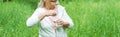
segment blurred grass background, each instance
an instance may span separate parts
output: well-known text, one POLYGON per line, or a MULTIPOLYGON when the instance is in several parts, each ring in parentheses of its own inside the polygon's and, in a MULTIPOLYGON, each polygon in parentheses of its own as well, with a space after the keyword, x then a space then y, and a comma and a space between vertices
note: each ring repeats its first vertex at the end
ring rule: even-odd
MULTIPOLYGON (((74 23, 74 27, 71 29, 67 29, 68 37, 120 37, 120 0, 63 0, 65 1, 59 0, 61 5, 65 7, 66 10, 69 15, 73 20, 74 23)), ((38 37, 38 25, 33 26, 32 28, 28 28, 26 25, 26 21, 28 17, 30 17, 36 8, 39 1, 40 0, 13 0, 9 2, 4 2, 3 4, 2 0, 0 0, 0 37, 38 37)))

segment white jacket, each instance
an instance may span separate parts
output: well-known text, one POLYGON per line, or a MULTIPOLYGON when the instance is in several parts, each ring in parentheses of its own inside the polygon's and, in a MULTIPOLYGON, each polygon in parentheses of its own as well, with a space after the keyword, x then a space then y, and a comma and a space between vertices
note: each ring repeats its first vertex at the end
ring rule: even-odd
MULTIPOLYGON (((38 17, 40 13, 45 12, 45 9, 43 8, 37 8, 34 13, 33 13, 31 17, 28 18, 27 23, 26 21, 27 26, 32 26, 36 24, 37 23, 39 23, 39 27, 40 25, 39 30, 39 37, 67 37, 67 34, 65 30, 62 26, 57 26, 57 29, 55 31, 52 27, 51 22, 49 18, 47 17, 43 18, 45 19, 39 20, 39 18, 38 17)), ((73 27, 73 23, 71 19, 66 12, 65 8, 60 5, 57 5, 58 12, 59 13, 55 16, 58 17, 64 20, 65 21, 69 22, 70 23, 69 28, 73 27)), ((56 23, 56 25, 57 25, 57 24, 56 23)))

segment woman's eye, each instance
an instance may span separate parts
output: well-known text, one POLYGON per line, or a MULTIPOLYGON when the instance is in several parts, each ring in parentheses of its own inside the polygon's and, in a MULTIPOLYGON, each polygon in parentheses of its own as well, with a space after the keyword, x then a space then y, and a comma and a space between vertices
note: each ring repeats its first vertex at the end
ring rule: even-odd
POLYGON ((52 1, 50 2, 54 2, 56 1, 52 1))
POLYGON ((55 1, 50 1, 53 2, 57 2, 55 1))

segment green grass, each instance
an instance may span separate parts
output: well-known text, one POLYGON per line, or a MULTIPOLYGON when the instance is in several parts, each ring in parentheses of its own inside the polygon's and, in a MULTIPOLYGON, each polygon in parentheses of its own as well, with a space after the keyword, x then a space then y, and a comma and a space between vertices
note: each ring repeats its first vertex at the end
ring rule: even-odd
MULTIPOLYGON (((65 1, 60 1, 60 4, 65 7, 67 12, 71 18, 72 18, 74 23, 74 27, 71 29, 67 29, 68 36, 71 37, 120 37, 120 0, 73 0, 69 1, 67 0, 65 1)), ((29 28, 26 26, 26 22, 27 18, 31 16, 32 12, 33 13, 37 6, 37 3, 40 1, 38 0, 12 0, 14 1, 2 3, 2 1, 0 1, 0 37, 38 37, 38 25, 32 26, 34 27, 29 28)))

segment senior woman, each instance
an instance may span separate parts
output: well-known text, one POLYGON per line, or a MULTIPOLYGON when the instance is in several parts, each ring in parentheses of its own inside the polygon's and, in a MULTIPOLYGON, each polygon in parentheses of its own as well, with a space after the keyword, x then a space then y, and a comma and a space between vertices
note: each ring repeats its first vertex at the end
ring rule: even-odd
POLYGON ((65 29, 73 27, 73 23, 72 20, 67 13, 64 7, 59 4, 58 0, 41 0, 38 6, 38 7, 34 12, 31 17, 28 18, 26 24, 28 24, 26 25, 30 27, 36 24, 37 23, 39 23, 39 37, 67 37, 67 33, 66 33, 65 29))

